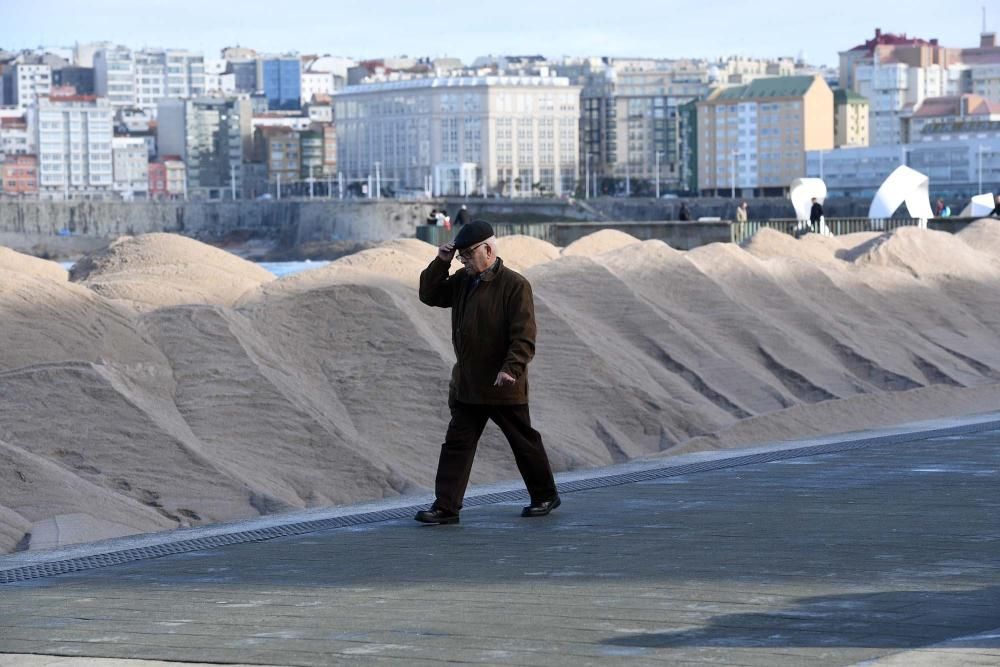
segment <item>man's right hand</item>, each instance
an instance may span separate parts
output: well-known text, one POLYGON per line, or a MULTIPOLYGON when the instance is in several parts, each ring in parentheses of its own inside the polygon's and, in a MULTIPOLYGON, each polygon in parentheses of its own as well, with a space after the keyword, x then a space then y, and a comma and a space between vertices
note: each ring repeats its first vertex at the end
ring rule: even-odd
POLYGON ((456 250, 453 243, 447 242, 438 247, 438 258, 450 264, 453 260, 456 250))

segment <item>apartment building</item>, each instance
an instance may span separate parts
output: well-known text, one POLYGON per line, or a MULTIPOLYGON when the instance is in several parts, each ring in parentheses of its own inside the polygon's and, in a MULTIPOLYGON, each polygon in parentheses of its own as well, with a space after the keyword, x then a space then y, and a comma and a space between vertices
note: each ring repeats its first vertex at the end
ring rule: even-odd
POLYGON ((93 55, 94 77, 94 89, 97 96, 107 98, 112 107, 135 107, 137 102, 136 79, 136 65, 135 58, 131 50, 123 46, 108 46, 100 49, 93 55))
POLYGON ((302 167, 300 134, 290 127, 270 126, 255 129, 255 140, 257 161, 266 163, 268 190, 280 187, 285 191, 300 180, 302 167))
POLYGON ((683 105, 707 95, 712 85, 707 67, 700 67, 697 62, 644 59, 610 59, 597 64, 591 63, 579 74, 583 87, 581 98, 581 177, 585 180, 590 177, 589 193, 595 194, 612 188, 630 194, 655 194, 660 188, 681 190, 688 179, 689 165, 684 159, 681 109, 683 105))
POLYGON ((34 141, 38 151, 39 175, 39 196, 45 199, 104 199, 111 196, 113 184, 112 148, 113 132, 112 128, 113 110, 107 98, 87 96, 75 96, 63 98, 42 97, 29 110, 29 125, 34 133, 34 141))
POLYGON ((93 95, 95 91, 94 69, 90 67, 69 66, 53 71, 53 87, 57 86, 72 87, 77 95, 93 95))
POLYGON ((6 197, 34 197, 38 191, 38 161, 36 155, 13 155, 0 162, 0 191, 6 197))
POLYGON ((302 91, 302 65, 298 56, 282 56, 278 57, 261 58, 258 62, 258 76, 259 88, 267 96, 269 110, 296 110, 300 108, 302 91))
POLYGON ((0 159, 17 155, 31 154, 35 153, 35 146, 32 132, 29 128, 26 117, 20 111, 15 109, 16 115, 12 116, 0 117, 0 159))
POLYGON ((869 104, 867 99, 848 89, 836 89, 834 93, 834 147, 859 146, 869 146, 869 104))
POLYGON ((465 194, 484 191, 515 195, 574 193, 579 173, 579 110, 580 88, 564 77, 464 76, 460 77, 432 77, 368 83, 342 89, 334 95, 337 139, 337 168, 350 183, 366 184, 371 176, 395 190, 432 190, 437 194, 465 194))
POLYGON ((52 70, 50 65, 42 62, 37 58, 20 56, 18 60, 4 67, 0 83, 0 89, 3 93, 0 97, 0 104, 7 106, 13 106, 24 111, 41 96, 50 94, 52 87, 52 70))
POLYGON ((203 95, 205 91, 205 80, 204 59, 201 54, 183 50, 167 49, 147 49, 136 52, 134 56, 135 70, 135 90, 137 106, 145 110, 155 117, 158 102, 166 98, 187 98, 203 95))
POLYGON ((147 198, 149 187, 149 166, 147 146, 143 138, 123 137, 112 137, 113 190, 121 198, 128 201, 147 198))
POLYGON ((160 161, 149 163, 148 168, 148 199, 170 199, 177 200, 186 198, 186 170, 183 161, 177 156, 164 156, 160 161))
POLYGON ((946 124, 953 126, 964 121, 1000 121, 1000 100, 989 100, 974 94, 965 95, 925 99, 913 112, 910 116, 904 119, 904 136, 908 142, 921 141, 923 135, 931 131, 934 126, 946 124))
POLYGON ((252 159, 253 151, 252 116, 250 100, 244 97, 236 99, 199 97, 185 100, 175 99, 164 99, 158 104, 157 149, 160 155, 176 155, 184 162, 187 172, 187 195, 192 198, 211 199, 229 199, 250 196, 244 182, 244 164, 252 159))
POLYGON ((817 75, 758 79, 747 85, 718 90, 697 105, 698 128, 698 186, 702 194, 708 196, 780 196, 786 194, 791 181, 806 175, 806 152, 812 150, 830 150, 834 145, 833 93, 823 78, 817 75))

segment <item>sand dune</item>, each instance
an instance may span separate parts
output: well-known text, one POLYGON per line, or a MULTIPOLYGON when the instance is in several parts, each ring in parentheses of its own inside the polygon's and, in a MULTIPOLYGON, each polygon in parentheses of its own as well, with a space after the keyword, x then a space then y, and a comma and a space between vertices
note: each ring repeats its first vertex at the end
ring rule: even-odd
MULTIPOLYGON (((46 546, 429 490, 446 421, 447 376, 452 362, 448 311, 421 305, 415 292, 419 274, 436 252, 432 246, 412 239, 394 241, 339 259, 322 268, 276 280, 253 265, 192 240, 165 234, 122 240, 79 265, 70 277, 59 267, 0 248, 0 452, 0 551, 46 546)), ((717 244, 686 252, 616 232, 598 232, 563 250, 526 236, 501 239, 501 257, 532 279, 539 327, 538 355, 531 367, 532 414, 558 470, 880 425, 905 420, 994 409, 1000 396, 1000 222, 985 219, 954 236, 920 229, 832 238, 810 235, 800 240, 765 229, 741 247, 717 244)), ((473 474, 473 483, 517 476, 513 460, 498 430, 489 426, 473 474)))

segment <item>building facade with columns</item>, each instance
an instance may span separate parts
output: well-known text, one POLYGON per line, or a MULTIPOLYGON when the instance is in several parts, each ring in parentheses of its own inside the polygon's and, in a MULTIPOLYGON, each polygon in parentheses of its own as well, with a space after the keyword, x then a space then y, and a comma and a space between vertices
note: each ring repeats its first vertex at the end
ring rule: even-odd
POLYGON ((334 95, 337 139, 337 167, 348 183, 368 183, 370 176, 378 179, 382 187, 397 191, 429 190, 438 195, 492 193, 515 196, 537 194, 571 194, 575 189, 579 171, 579 110, 580 88, 562 77, 510 76, 421 77, 348 86, 334 95))

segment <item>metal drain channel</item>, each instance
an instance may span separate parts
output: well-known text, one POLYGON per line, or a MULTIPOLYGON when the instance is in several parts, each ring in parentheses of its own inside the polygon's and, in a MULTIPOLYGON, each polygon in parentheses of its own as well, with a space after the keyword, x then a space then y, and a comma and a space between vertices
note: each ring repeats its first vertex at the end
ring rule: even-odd
MULTIPOLYGON (((351 526, 408 518, 424 505, 409 506, 318 520, 300 522, 209 537, 186 540, 160 545, 121 550, 107 553, 19 567, 0 571, 0 585, 98 568, 229 545, 255 542, 351 526)), ((908 433, 871 437, 792 449, 772 451, 702 462, 671 466, 668 461, 661 467, 626 473, 582 479, 558 483, 560 493, 570 493, 738 467, 861 449, 877 445, 888 445, 958 435, 981 433, 1000 429, 1000 420, 908 433)), ((466 507, 527 500, 526 490, 513 490, 467 497, 464 503, 466 507)))

